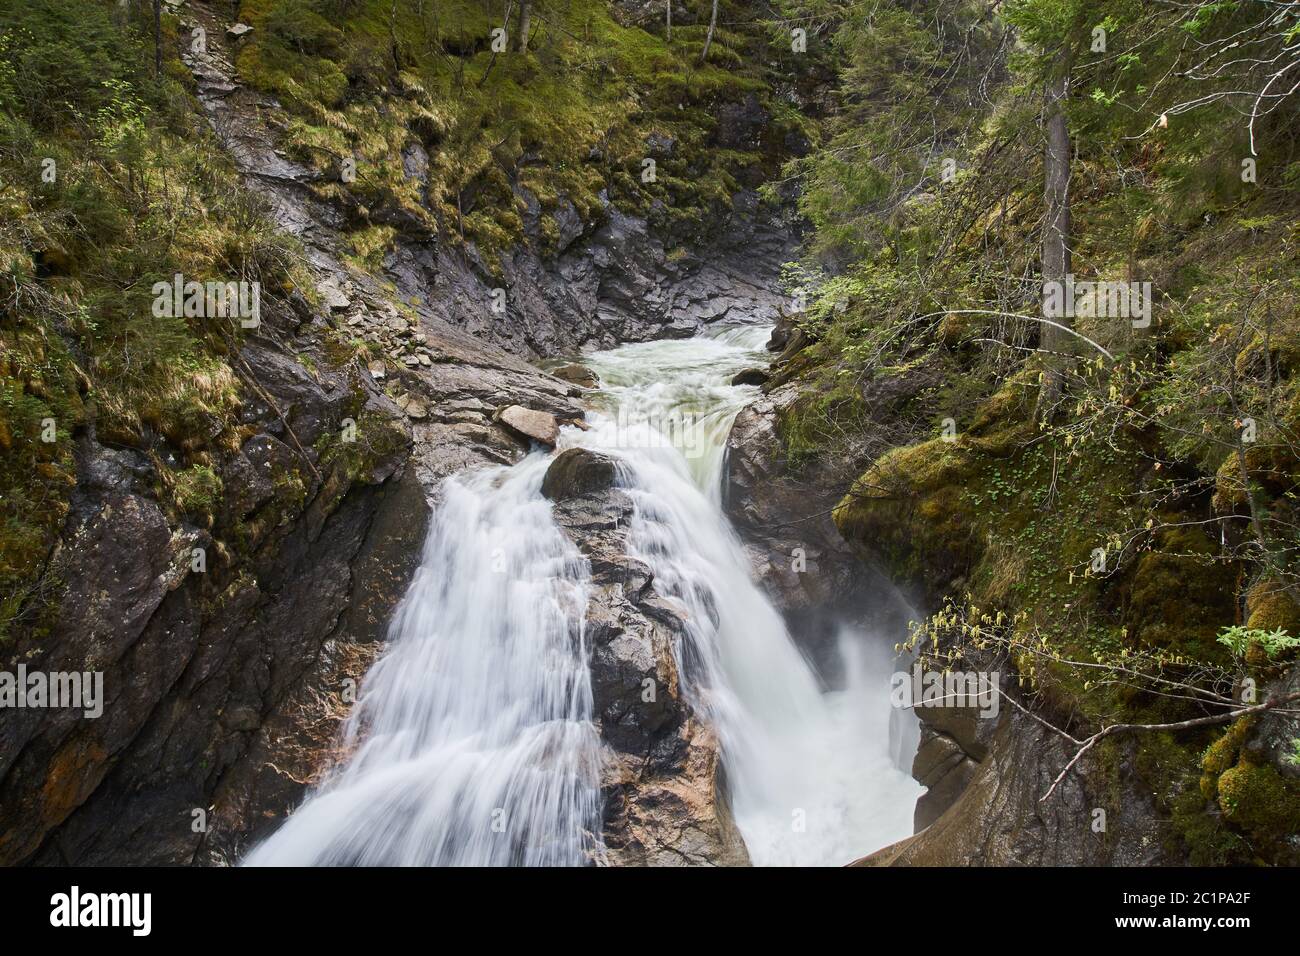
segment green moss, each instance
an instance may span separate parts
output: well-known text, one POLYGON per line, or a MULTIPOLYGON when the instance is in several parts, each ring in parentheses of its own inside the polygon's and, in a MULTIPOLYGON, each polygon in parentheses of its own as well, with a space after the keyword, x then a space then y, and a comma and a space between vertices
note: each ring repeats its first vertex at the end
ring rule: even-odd
POLYGON ((382 271, 383 258, 390 248, 397 231, 392 226, 373 226, 351 232, 348 237, 353 253, 347 257, 353 265, 362 271, 377 272, 382 271))
POLYGON ((1280 629, 1294 635, 1300 633, 1300 606, 1279 581, 1264 580, 1251 587, 1247 597, 1248 620, 1246 626, 1254 630, 1272 631, 1280 629))
POLYGON ((967 484, 979 472, 977 462, 961 441, 935 440, 892 450, 875 463, 856 483, 832 513, 837 527, 846 538, 863 542, 886 558, 898 575, 912 578, 924 570, 941 578, 963 574, 980 550, 974 534, 974 517, 962 495, 967 484))
POLYGON ((1215 809, 1213 799, 1204 796, 1198 782, 1199 767, 1196 757, 1198 742, 1203 738, 1199 734, 1159 732, 1142 735, 1133 751, 1133 761, 1143 786, 1149 789, 1158 808, 1169 815, 1169 824, 1164 846, 1170 855, 1200 866, 1239 865, 1250 861, 1249 847, 1239 834, 1233 831, 1215 809))
POLYGON ((742 178, 755 171, 775 172, 785 153, 792 111, 779 109, 768 82, 770 38, 759 25, 716 34, 709 64, 700 65, 691 27, 682 27, 673 45, 653 31, 621 25, 601 0, 571 0, 536 19, 529 54, 492 52, 489 40, 502 15, 473 0, 418 4, 403 0, 354 0, 341 7, 318 0, 244 0, 240 17, 256 28, 238 49, 239 73, 251 85, 275 93, 292 115, 287 140, 294 157, 321 170, 324 194, 344 189, 362 202, 361 219, 380 206, 395 206, 451 239, 472 243, 489 268, 496 268, 499 255, 524 238, 518 190, 530 191, 542 204, 541 240, 544 250, 557 236, 546 215, 568 200, 585 220, 599 215, 607 198, 630 212, 653 213, 659 225, 699 228, 709 225, 714 204, 727 202, 742 178), (763 129, 758 151, 723 150, 712 140, 720 104, 753 93, 777 117, 763 129), (401 152, 418 141, 430 154, 427 189, 405 175, 401 152), (640 171, 651 131, 673 140, 675 148, 657 157, 657 181, 643 182, 640 171), (356 181, 339 183, 339 166, 346 156, 356 159, 356 181))
POLYGON ((1227 820, 1265 846, 1273 846, 1300 831, 1300 788, 1283 778, 1271 765, 1254 763, 1244 758, 1239 763, 1225 771, 1218 778, 1218 804, 1227 820))
POLYGON ((1200 791, 1207 800, 1216 799, 1218 791, 1218 777, 1235 764, 1244 742, 1255 722, 1251 716, 1236 720, 1225 733, 1206 749, 1201 760, 1201 767, 1204 773, 1201 779, 1200 791))
POLYGON ((324 433, 316 443, 321 470, 336 471, 346 479, 346 485, 354 481, 370 482, 375 468, 409 445, 410 437, 397 421, 377 413, 355 410, 348 417, 355 417, 355 428, 346 435, 341 431, 324 433))
POLYGON ((1175 853, 1185 853, 1187 863, 1193 866, 1221 866, 1240 865, 1250 861, 1250 847, 1240 835, 1234 832, 1216 815, 1208 812, 1206 802, 1193 788, 1179 793, 1169 806, 1172 829, 1181 842, 1181 846, 1170 848, 1175 853))
POLYGON ((1283 778, 1273 766, 1258 758, 1248 747, 1248 740, 1257 720, 1253 716, 1239 719, 1204 751, 1201 762, 1202 775, 1199 788, 1200 798, 1218 807, 1224 821, 1248 839, 1256 857, 1276 859, 1287 854, 1286 841, 1300 831, 1300 785, 1283 778))
POLYGON ((1173 650, 1203 660, 1225 660, 1225 652, 1216 641, 1220 628, 1234 620, 1236 614, 1235 591, 1238 571, 1235 565, 1215 560, 1213 543, 1199 530, 1188 528, 1176 528, 1162 535, 1161 547, 1166 550, 1148 552, 1139 559, 1130 577, 1128 604, 1124 617, 1125 626, 1136 641, 1155 647, 1173 650))
POLYGON ((778 429, 787 457, 796 468, 825 450, 832 437, 861 427, 865 414, 865 408, 856 389, 845 381, 824 390, 811 390, 781 413, 778 423, 778 429))
POLYGON ((171 475, 171 497, 180 512, 188 516, 202 518, 210 524, 220 505, 223 488, 221 479, 210 467, 203 465, 196 465, 171 475))

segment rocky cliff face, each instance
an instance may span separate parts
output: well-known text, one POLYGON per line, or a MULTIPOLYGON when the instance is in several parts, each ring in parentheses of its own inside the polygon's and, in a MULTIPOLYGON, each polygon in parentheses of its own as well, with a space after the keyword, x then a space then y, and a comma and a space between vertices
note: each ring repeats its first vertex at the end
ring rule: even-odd
POLYGON ((1095 763, 1085 764, 1062 783, 1047 801, 1041 800, 1076 749, 1045 728, 1019 712, 1005 712, 981 734, 987 745, 970 738, 959 740, 938 728, 949 725, 950 716, 931 724, 923 710, 921 716, 927 730, 913 771, 919 781, 935 780, 918 805, 918 834, 853 864, 872 866, 1135 866, 1175 864, 1167 848, 1167 823, 1157 811, 1150 793, 1142 790, 1132 766, 1135 748, 1133 740, 1117 754, 1118 765, 1107 772, 1095 763), (1111 781, 1122 780, 1118 794, 1111 781), (924 801, 937 793, 928 807, 924 801))
MULTIPOLYGON (((1075 750, 1066 741, 1007 703, 995 719, 981 718, 975 709, 919 706, 920 742, 912 763, 912 775, 928 788, 914 810, 917 835, 862 859, 858 865, 1151 865, 1170 862, 1165 822, 1133 768, 1136 748, 1132 740, 1103 760, 1085 759, 1045 803, 1041 799, 1075 750), (1096 829, 1098 809, 1104 811, 1104 829, 1096 829)), ((770 345, 778 355, 762 397, 738 416, 727 446, 727 510, 750 551, 756 574, 785 613, 794 634, 833 677, 832 637, 836 623, 850 620, 898 643, 908 636, 907 620, 923 617, 913 607, 932 607, 944 590, 934 578, 893 581, 886 569, 889 556, 873 541, 843 534, 830 516, 862 460, 846 469, 820 455, 807 464, 789 462, 780 432, 782 421, 804 394, 799 378, 802 335, 782 322, 770 345)), ((860 449, 867 461, 901 439, 892 432, 895 407, 931 383, 923 369, 885 390, 869 391, 877 432, 866 439, 880 446, 860 449)), ((988 661, 986 669, 1010 673, 1006 661, 988 661)))
POLYGON ((309 372, 285 356, 290 348, 315 351, 310 334, 290 345, 280 322, 271 322, 241 354, 252 389, 243 408, 248 439, 216 469, 231 491, 210 529, 168 520, 153 497, 150 461, 143 453, 101 446, 91 429, 80 438, 77 501, 54 562, 63 587, 51 632, 20 641, 8 663, 46 671, 103 670, 106 701, 102 718, 88 721, 66 711, 7 710, 0 753, 0 856, 7 862, 182 862, 201 856, 205 846, 205 815, 220 818, 212 797, 238 777, 251 744, 304 682, 316 681, 337 698, 339 680, 364 664, 365 648, 379 637, 387 605, 398 597, 411 560, 402 539, 418 539, 426 505, 408 466, 411 438, 395 408, 349 369, 309 372), (354 455, 338 456, 322 452, 348 415, 362 422, 354 455))
MULTIPOLYGON (((906 638, 908 621, 916 616, 909 601, 869 557, 857 552, 839 533, 831 517, 842 483, 837 463, 820 460, 795 468, 789 461, 779 431, 779 417, 800 395, 800 386, 777 377, 759 399, 738 414, 727 442, 724 478, 724 508, 746 546, 756 578, 783 612, 794 638, 816 661, 823 676, 836 679, 836 636, 841 625, 853 625, 892 645, 906 638)), ((783 329, 777 328, 770 347, 789 345, 783 329)))
MULTIPOLYGON (((318 173, 286 158, 269 123, 277 122, 278 103, 240 84, 220 41, 212 41, 205 52, 183 54, 196 78, 198 93, 213 126, 245 172, 268 198, 280 227, 304 240, 318 265, 337 266, 337 230, 359 219, 397 229, 397 240, 383 258, 384 278, 397 285, 401 302, 413 308, 421 322, 456 330, 525 358, 548 357, 586 347, 607 347, 622 342, 690 335, 715 320, 759 321, 775 313, 781 298, 776 278, 798 243, 797 227, 759 203, 757 194, 747 189, 734 196, 731 210, 717 210, 713 244, 703 249, 682 245, 670 257, 662 237, 653 234, 644 219, 624 214, 607 202, 598 220, 584 220, 571 205, 556 219, 559 234, 548 255, 541 254, 541 208, 535 196, 516 182, 513 188, 524 206, 525 243, 501 257, 498 274, 484 263, 474 249, 449 249, 423 225, 399 209, 359 209, 354 203, 317 201, 310 187, 320 181, 318 173)), ((362 339, 397 345, 404 357, 422 351, 408 342, 391 310, 356 308, 350 300, 349 278, 328 285, 327 299, 362 339)), ((405 176, 424 190, 431 158, 413 135, 402 156, 405 176)), ((203 26, 210 37, 221 37, 228 24, 200 4, 186 9, 186 25, 203 26)))

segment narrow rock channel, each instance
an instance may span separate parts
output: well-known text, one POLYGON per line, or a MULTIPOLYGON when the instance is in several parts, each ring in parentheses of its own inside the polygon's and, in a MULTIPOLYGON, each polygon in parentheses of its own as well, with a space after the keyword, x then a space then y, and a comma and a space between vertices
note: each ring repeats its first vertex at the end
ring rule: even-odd
POLYGON ((588 422, 561 429, 559 457, 540 445, 519 464, 449 478, 425 546, 422 565, 389 630, 391 645, 368 676, 348 728, 344 759, 285 825, 247 858, 253 864, 549 864, 564 863, 841 864, 910 834, 918 787, 890 753, 889 645, 846 627, 838 636, 840 688, 826 689, 768 597, 753 583, 748 557, 721 509, 722 462, 733 419, 758 390, 730 381, 760 358, 771 327, 742 325, 684 340, 630 345, 587 356, 586 365, 602 385, 588 394, 588 422))

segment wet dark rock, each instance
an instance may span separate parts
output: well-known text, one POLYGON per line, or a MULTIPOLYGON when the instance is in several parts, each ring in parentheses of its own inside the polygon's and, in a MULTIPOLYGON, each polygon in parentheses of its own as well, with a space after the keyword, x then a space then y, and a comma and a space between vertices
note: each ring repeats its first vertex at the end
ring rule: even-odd
POLYGON ((931 778, 937 778, 935 802, 943 803, 956 794, 956 799, 938 818, 924 796, 918 804, 916 821, 929 826, 914 836, 872 854, 854 865, 888 866, 1142 866, 1175 864, 1166 839, 1168 823, 1156 809, 1149 787, 1143 787, 1134 765, 1137 742, 1124 740, 1111 758, 1116 764, 1107 770, 1090 754, 1062 782, 1048 802, 1041 801, 1056 776, 1074 754, 1074 747, 1024 714, 1006 708, 998 719, 981 721, 992 725, 987 759, 977 764, 961 758, 943 774, 939 763, 930 764, 931 778), (1100 835, 1092 830, 1097 808, 1106 811, 1106 831, 1100 835))
POLYGON ((793 633, 824 674, 833 680, 838 659, 836 644, 840 624, 853 623, 893 644, 907 638, 907 621, 918 616, 884 573, 862 558, 840 535, 829 515, 851 478, 835 472, 838 463, 818 460, 798 470, 789 468, 777 427, 778 414, 798 397, 798 386, 785 385, 760 398, 739 413, 728 438, 723 480, 724 508, 745 545, 756 579, 784 614, 793 633))
POLYGON ((625 492, 616 489, 555 502, 555 518, 591 564, 591 584, 586 615, 594 718, 612 756, 603 769, 605 862, 614 865, 743 865, 749 860, 733 823, 721 788, 718 742, 694 714, 684 695, 672 647, 683 639, 684 614, 655 590, 649 567, 627 554, 627 532, 634 504, 625 492))
MULTIPOLYGON (((7 670, 19 659, 48 670, 98 670, 104 672, 104 716, 91 720, 63 710, 0 712, 0 857, 4 862, 152 864, 231 861, 252 833, 290 810, 310 772, 296 778, 286 767, 320 765, 345 710, 339 699, 342 678, 360 679, 376 628, 400 597, 419 551, 428 506, 408 464, 412 443, 399 429, 364 468, 312 470, 322 463, 265 430, 253 435, 219 467, 226 490, 212 534, 172 523, 157 503, 120 480, 95 479, 124 456, 104 450, 84 455, 79 491, 84 501, 65 530, 56 570, 63 584, 47 635, 21 635, 0 663, 7 670), (250 778, 269 774, 282 784, 237 808, 226 798, 250 778), (196 808, 209 814, 207 836, 190 829, 196 808), (358 651, 323 654, 326 644, 358 651), (276 731, 255 745, 271 725, 276 731)), ((339 415, 328 382, 314 390, 302 388, 287 403, 292 421, 336 429, 339 415)), ((263 355, 258 368, 279 369, 263 355)), ((279 421, 255 411, 250 420, 279 421)))
POLYGON ((646 145, 649 156, 671 157, 674 153, 678 142, 674 137, 655 131, 646 136, 646 145))
POLYGON ((770 114, 763 108, 756 94, 749 94, 741 102, 724 104, 719 112, 716 138, 719 145, 724 148, 730 149, 753 150, 759 147, 763 133, 769 126, 771 119, 770 114))
MULTIPOLYGON (((552 215, 560 232, 557 250, 548 258, 539 239, 502 258, 506 292, 506 320, 487 309, 493 285, 458 260, 448 259, 431 264, 431 276, 448 294, 430 305, 443 319, 518 355, 544 357, 577 351, 579 347, 609 347, 620 342, 689 336, 711 323, 726 321, 759 323, 773 320, 782 302, 779 280, 781 263, 790 257, 796 236, 743 194, 735 196, 732 210, 719 211, 718 240, 685 255, 670 250, 646 220, 607 207, 600 221, 589 228, 562 206, 552 215)), ((540 236, 540 205, 525 217, 525 231, 540 236)))
POLYGON ((82 476, 72 501, 74 511, 87 506, 95 508, 101 494, 109 492, 126 493, 144 488, 152 473, 152 466, 144 455, 133 449, 112 449, 102 446, 87 434, 78 444, 77 453, 79 461, 78 473, 82 476))
POLYGON ((782 311, 779 315, 766 345, 766 350, 780 353, 785 350, 795 329, 793 318, 790 314, 782 311))
POLYGON ((427 182, 430 168, 430 158, 424 147, 417 141, 412 140, 403 147, 402 153, 403 173, 406 178, 415 180, 423 184, 427 182))
POLYGON ((912 776, 928 790, 918 798, 914 814, 914 830, 919 832, 934 822, 955 803, 978 772, 978 763, 951 738, 926 726, 922 733, 922 742, 913 761, 912 776))
POLYGON ((556 228, 555 249, 556 255, 565 252, 580 238, 584 235, 588 227, 571 201, 564 199, 557 203, 551 214, 556 228))
POLYGON ((760 386, 766 383, 770 379, 770 374, 765 370, 757 368, 749 368, 741 371, 732 378, 730 384, 735 385, 751 385, 760 386))
POLYGON ((259 434, 247 440, 238 454, 228 461, 222 471, 223 497, 222 505, 231 521, 236 522, 244 520, 273 499, 276 493, 276 481, 291 472, 297 465, 294 454, 286 445, 271 435, 259 434))
POLYGON ((618 463, 611 457, 583 448, 570 448, 560 453, 549 466, 542 483, 542 494, 549 499, 558 500, 601 492, 614 487, 618 477, 618 463))

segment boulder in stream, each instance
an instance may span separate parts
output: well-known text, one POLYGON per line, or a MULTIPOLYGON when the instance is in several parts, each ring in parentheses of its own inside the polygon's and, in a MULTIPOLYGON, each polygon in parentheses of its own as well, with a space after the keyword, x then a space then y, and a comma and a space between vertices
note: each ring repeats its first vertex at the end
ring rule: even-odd
POLYGON ((731 380, 730 384, 735 385, 751 385, 760 386, 764 384, 769 380, 770 376, 768 372, 759 368, 747 368, 736 374, 731 380))
POLYGON ((617 477, 618 465, 614 458, 583 448, 569 448, 559 454, 548 468, 542 484, 542 494, 550 500, 561 500, 604 491, 613 487, 617 477))

